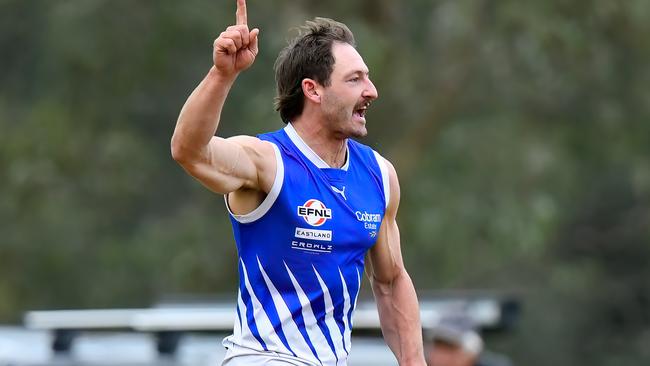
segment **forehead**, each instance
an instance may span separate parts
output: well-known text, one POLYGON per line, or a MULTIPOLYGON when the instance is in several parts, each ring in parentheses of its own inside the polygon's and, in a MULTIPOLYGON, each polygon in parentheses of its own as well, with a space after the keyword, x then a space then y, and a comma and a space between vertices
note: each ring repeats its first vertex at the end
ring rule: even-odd
POLYGON ((353 72, 360 71, 364 73, 368 73, 368 68, 363 60, 363 59, 356 49, 352 46, 346 43, 334 42, 332 46, 332 51, 335 61, 333 74, 340 75, 344 75, 353 72))

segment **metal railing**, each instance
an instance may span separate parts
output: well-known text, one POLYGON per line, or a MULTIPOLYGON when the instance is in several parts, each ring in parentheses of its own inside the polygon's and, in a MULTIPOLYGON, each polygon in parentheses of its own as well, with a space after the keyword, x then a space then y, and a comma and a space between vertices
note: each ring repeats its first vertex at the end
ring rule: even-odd
MULTIPOLYGON (((158 352, 169 356, 175 353, 182 334, 200 332, 228 332, 232 330, 236 317, 235 304, 230 302, 213 303, 195 304, 189 306, 180 304, 159 306, 151 308, 129 309, 54 310, 29 311, 25 314, 24 321, 25 326, 30 329, 51 331, 54 335, 51 348, 56 352, 68 352, 76 336, 81 332, 94 331, 128 331, 150 333, 156 335, 158 352)), ((509 328, 519 308, 512 299, 495 297, 449 298, 420 298, 420 308, 423 330, 433 327, 442 316, 448 313, 463 311, 479 328, 488 329, 509 328)), ((354 316, 354 331, 380 332, 380 323, 376 305, 372 300, 358 301, 354 316)))

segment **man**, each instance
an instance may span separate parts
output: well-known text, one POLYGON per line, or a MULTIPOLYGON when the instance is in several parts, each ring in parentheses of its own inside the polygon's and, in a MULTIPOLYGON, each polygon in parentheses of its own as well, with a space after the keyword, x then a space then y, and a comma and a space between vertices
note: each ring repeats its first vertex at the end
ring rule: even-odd
POLYGON ((278 91, 277 107, 287 127, 282 130, 256 137, 238 136, 225 139, 214 136, 225 99, 238 74, 252 65, 258 52, 258 28, 248 28, 245 0, 237 0, 236 25, 229 26, 214 42, 213 67, 188 99, 180 114, 172 140, 172 156, 189 173, 210 189, 225 196, 238 249, 240 282, 234 334, 223 340, 228 350, 223 365, 345 365, 350 351, 352 316, 360 286, 365 254, 369 251, 369 274, 378 306, 384 337, 401 365, 425 365, 417 299, 412 282, 403 265, 396 217, 400 192, 396 173, 391 164, 369 148, 350 139, 366 136, 365 114, 372 101, 379 96, 369 77, 368 68, 354 47, 354 38, 346 25, 320 17, 303 27, 303 33, 281 52, 275 66, 278 91))
POLYGON ((484 342, 471 318, 466 314, 460 313, 455 313, 445 314, 428 332, 427 337, 430 341, 426 357, 429 366, 512 366, 512 362, 507 356, 497 353, 485 350, 484 346, 484 342))
POLYGON ((428 366, 476 366, 483 347, 483 342, 480 336, 475 330, 471 320, 467 316, 455 314, 443 317, 429 332, 429 336, 431 343, 427 357, 428 366))

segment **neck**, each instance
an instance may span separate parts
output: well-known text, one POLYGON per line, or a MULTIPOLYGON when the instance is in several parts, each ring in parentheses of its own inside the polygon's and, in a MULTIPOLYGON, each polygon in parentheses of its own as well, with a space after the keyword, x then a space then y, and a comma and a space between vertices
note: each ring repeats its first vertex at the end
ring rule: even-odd
POLYGON ((334 133, 326 128, 322 124, 312 123, 306 123, 299 119, 291 123, 298 134, 307 145, 327 164, 333 168, 340 168, 345 164, 347 148, 347 138, 338 136, 334 133))

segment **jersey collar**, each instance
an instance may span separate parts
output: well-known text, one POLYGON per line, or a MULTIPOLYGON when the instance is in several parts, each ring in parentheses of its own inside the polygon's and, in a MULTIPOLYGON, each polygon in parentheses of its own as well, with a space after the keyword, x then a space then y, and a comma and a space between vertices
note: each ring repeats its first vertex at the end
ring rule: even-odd
MULTIPOLYGON (((322 169, 333 169, 326 162, 311 149, 299 135, 290 122, 284 129, 290 139, 293 143, 307 159, 311 161, 317 168, 322 169)), ((340 169, 347 171, 349 166, 350 158, 348 143, 346 139, 346 156, 344 165, 340 169)))

